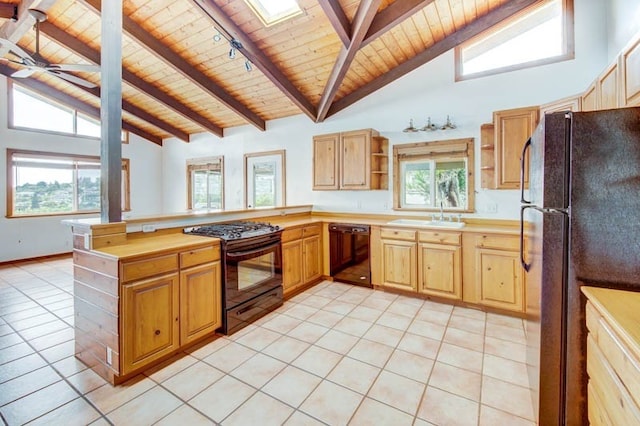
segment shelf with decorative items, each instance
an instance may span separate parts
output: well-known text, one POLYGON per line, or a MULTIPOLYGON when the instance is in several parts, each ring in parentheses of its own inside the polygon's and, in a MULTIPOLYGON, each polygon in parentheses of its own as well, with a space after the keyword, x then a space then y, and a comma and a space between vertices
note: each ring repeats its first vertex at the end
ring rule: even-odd
POLYGON ((402 130, 406 133, 414 133, 422 131, 426 132, 428 131, 447 130, 456 129, 457 126, 452 122, 449 115, 447 115, 445 124, 439 125, 431 122, 431 117, 427 117, 427 122, 422 128, 414 126, 413 118, 409 120, 409 126, 402 130))

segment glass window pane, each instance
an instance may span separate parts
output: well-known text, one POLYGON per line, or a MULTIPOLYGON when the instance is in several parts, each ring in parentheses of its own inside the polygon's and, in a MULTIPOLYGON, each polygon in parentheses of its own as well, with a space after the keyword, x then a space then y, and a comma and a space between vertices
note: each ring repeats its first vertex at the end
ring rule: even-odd
POLYGON ((208 171, 207 178, 208 176, 208 205, 210 209, 222 209, 222 177, 220 173, 212 171, 208 171))
POLYGON ((99 138, 101 137, 101 129, 100 125, 97 121, 87 118, 85 118, 78 114, 77 119, 77 134, 80 135, 99 138))
POLYGON ((193 172, 192 176, 193 182, 192 189, 193 187, 192 195, 192 199, 193 209, 204 209, 208 208, 208 202, 207 179, 207 170, 199 170, 193 172))
POLYGON ((54 104, 27 93, 21 89, 17 89, 14 84, 12 93, 13 97, 13 125, 17 127, 22 127, 68 133, 73 133, 74 119, 73 111, 54 104))
POLYGON ((72 212, 74 206, 73 169, 48 168, 44 165, 40 167, 14 166, 15 184, 13 207, 13 213, 17 215, 62 212, 72 212))
POLYGON ((100 190, 100 169, 85 169, 83 168, 78 170, 78 210, 84 211, 91 210, 100 210, 101 203, 100 190))
POLYGON ((467 180, 466 161, 440 161, 436 163, 435 178, 437 187, 436 196, 436 206, 440 206, 441 201, 445 208, 466 208, 467 180))
POLYGON ((276 162, 261 162, 259 163, 254 163, 254 178, 254 199, 255 207, 274 207, 276 204, 276 162))
POLYGON ((402 202, 403 206, 433 206, 432 195, 433 182, 432 161, 422 161, 420 162, 401 162, 402 183, 402 202))

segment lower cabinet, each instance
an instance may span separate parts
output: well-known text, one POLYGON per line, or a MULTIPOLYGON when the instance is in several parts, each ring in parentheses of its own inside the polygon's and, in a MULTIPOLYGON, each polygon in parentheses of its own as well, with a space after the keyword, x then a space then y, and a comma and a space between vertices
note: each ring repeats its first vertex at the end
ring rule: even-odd
POLYGON ((213 332, 222 325, 221 302, 221 287, 220 283, 221 271, 220 260, 184 270, 180 272, 180 340, 182 344, 189 343, 213 332))
POLYGON ((313 224, 302 227, 287 229, 282 232, 282 262, 283 284, 283 291, 285 295, 289 294, 295 290, 305 285, 318 280, 322 275, 322 261, 321 224, 313 224))
POLYGON ((120 328, 121 332, 120 375, 125 375, 148 365, 188 344, 208 335, 212 335, 222 324, 221 307, 221 271, 219 247, 211 245, 187 251, 168 253, 158 256, 122 261, 121 266, 121 287, 120 328), (174 269, 167 273, 164 269, 174 269))
POLYGON ((462 290, 461 241, 461 233, 447 232, 426 232, 419 232, 418 238, 419 242, 418 265, 418 292, 455 300, 462 300, 462 290))
POLYGON ((474 263, 469 265, 475 285, 475 292, 476 300, 467 300, 483 305, 516 312, 524 312, 525 308, 524 299, 524 274, 521 266, 519 252, 519 237, 514 235, 499 235, 483 234, 473 236, 475 253, 474 260, 468 259, 474 263))
POLYGON ((121 313, 122 325, 122 360, 121 373, 126 374, 159 358, 177 349, 180 343, 179 334, 179 275, 174 273, 154 278, 138 281, 121 287, 122 309, 121 313))
POLYGON ((382 266, 382 286, 411 291, 416 291, 417 287, 417 251, 416 232, 412 230, 381 228, 381 234, 382 266))

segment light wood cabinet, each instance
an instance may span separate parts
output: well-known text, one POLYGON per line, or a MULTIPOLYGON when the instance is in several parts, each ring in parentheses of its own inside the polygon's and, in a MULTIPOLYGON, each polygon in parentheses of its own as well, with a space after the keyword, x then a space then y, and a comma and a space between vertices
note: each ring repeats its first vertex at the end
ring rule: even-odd
POLYGON ((481 143, 480 147, 481 151, 481 155, 480 159, 481 165, 480 169, 481 181, 481 188, 490 189, 496 189, 495 166, 495 129, 493 124, 481 124, 481 143))
POLYGON ((588 400, 588 415, 590 423, 596 425, 640 424, 640 340, 637 333, 638 315, 640 307, 640 293, 600 288, 581 287, 588 300, 586 306, 586 322, 588 331, 587 346, 588 400))
POLYGON ((122 334, 121 373, 126 374, 176 350, 180 346, 179 329, 179 277, 176 272, 158 277, 138 281, 122 286, 122 310, 121 314, 122 334))
POLYGON ((620 75, 621 106, 631 107, 632 106, 640 106, 640 35, 637 35, 622 52, 619 59, 620 75))
POLYGON ((313 137, 313 160, 314 164, 313 171, 313 190, 335 190, 339 188, 339 163, 337 159, 339 155, 340 143, 340 133, 337 133, 315 136, 313 137))
POLYGON ((597 109, 601 110, 617 108, 620 106, 619 97, 620 90, 619 89, 618 65, 616 60, 616 62, 612 64, 601 74, 597 80, 597 87, 596 92, 598 100, 597 103, 597 109))
POLYGON ((576 95, 574 96, 568 97, 551 102, 540 106, 540 116, 551 113, 571 111, 576 112, 582 111, 582 99, 581 95, 576 95))
POLYGON ((594 111, 598 109, 596 85, 595 81, 585 92, 582 96, 582 111, 594 111))
POLYGON ((221 300, 221 265, 220 260, 182 270, 180 274, 180 344, 184 344, 192 342, 204 336, 212 334, 222 325, 221 300))
MULTIPOLYGON (((539 107, 535 106, 494 112, 493 116, 495 137, 495 172, 497 189, 518 189, 520 185, 520 160, 523 146, 534 130, 538 122, 539 107)), ((525 158, 525 187, 528 188, 528 158, 525 158)))
POLYGON ((381 228, 382 272, 382 286, 411 291, 417 291, 417 251, 416 232, 411 230, 399 229, 381 228))
POLYGON ((524 276, 519 257, 519 237, 514 235, 498 235, 484 234, 471 237, 474 242, 474 256, 465 257, 465 262, 471 263, 467 267, 471 272, 469 278, 473 279, 475 290, 465 294, 465 300, 482 305, 517 312, 524 312, 524 276))
POLYGON ((313 190, 371 190, 388 188, 388 139, 380 137, 378 132, 372 129, 366 129, 353 131, 314 136, 313 141, 313 190))
POLYGON ((420 293, 458 300, 462 300, 462 282, 461 277, 462 273, 461 260, 461 233, 449 232, 420 231, 418 235, 418 289, 420 293))
POLYGON ((306 226, 284 230, 282 234, 282 256, 283 290, 284 294, 287 295, 306 285, 319 280, 322 276, 322 251, 321 224, 314 224, 306 226))

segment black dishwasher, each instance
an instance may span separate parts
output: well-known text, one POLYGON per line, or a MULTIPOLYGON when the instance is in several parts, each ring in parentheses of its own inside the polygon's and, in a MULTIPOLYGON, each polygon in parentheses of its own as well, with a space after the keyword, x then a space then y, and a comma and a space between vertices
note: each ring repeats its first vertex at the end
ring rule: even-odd
POLYGON ((330 273, 334 280, 347 283, 368 287, 372 287, 370 275, 369 248, 369 243, 370 229, 368 225, 332 223, 329 225, 330 243, 330 273))

